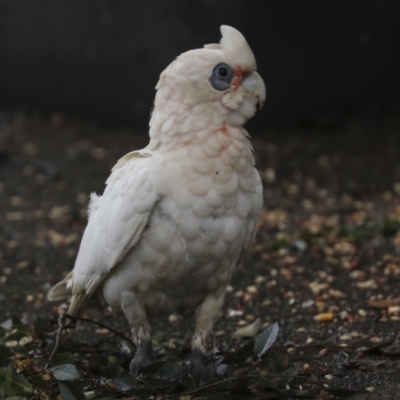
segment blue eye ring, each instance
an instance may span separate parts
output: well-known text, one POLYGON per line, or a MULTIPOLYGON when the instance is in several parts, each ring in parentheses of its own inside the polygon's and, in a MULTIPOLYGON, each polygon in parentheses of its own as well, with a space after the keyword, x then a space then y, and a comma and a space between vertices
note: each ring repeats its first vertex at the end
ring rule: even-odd
POLYGON ((234 70, 228 64, 224 63, 218 63, 214 68, 211 76, 209 80, 213 88, 219 91, 223 91, 228 90, 230 86, 234 75, 234 70))

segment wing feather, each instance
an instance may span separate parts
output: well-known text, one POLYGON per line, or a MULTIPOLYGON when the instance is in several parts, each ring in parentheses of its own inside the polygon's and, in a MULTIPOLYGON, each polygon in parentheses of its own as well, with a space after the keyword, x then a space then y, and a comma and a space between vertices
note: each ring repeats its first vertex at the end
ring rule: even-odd
POLYGON ((254 177, 256 182, 253 194, 254 197, 253 202, 253 228, 248 230, 244 239, 243 247, 237 263, 237 266, 241 264, 245 255, 250 248, 253 241, 256 235, 258 226, 258 220, 260 212, 262 207, 263 201, 263 188, 261 178, 257 170, 254 169, 254 177))
POLYGON ((126 255, 130 249, 138 243, 152 211, 159 198, 157 190, 152 186, 150 177, 153 165, 151 155, 146 153, 133 152, 126 155, 116 164, 108 180, 103 196, 99 197, 92 195, 91 200, 89 221, 83 236, 70 283, 72 290, 72 297, 70 311, 75 314, 86 298, 91 296, 106 276, 126 255))

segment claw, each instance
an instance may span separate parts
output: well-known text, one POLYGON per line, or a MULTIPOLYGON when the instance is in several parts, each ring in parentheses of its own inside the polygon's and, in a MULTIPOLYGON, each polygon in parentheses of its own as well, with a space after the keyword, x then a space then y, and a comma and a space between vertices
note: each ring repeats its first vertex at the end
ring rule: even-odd
POLYGON ((144 340, 142 339, 139 344, 136 351, 135 355, 130 363, 130 372, 133 376, 137 376, 140 369, 152 363, 150 356, 152 351, 152 344, 150 340, 144 340))
POLYGON ((191 349, 190 362, 190 367, 191 371, 195 373, 195 375, 199 376, 201 384, 205 381, 216 379, 217 375, 213 364, 207 366, 204 362, 206 358, 202 352, 198 349, 191 349))

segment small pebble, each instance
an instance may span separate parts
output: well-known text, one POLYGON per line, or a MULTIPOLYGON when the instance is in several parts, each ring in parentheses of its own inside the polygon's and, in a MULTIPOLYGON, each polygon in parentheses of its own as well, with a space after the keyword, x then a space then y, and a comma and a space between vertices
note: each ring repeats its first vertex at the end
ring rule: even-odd
POLYGON ((98 334, 108 334, 110 331, 106 328, 99 328, 94 331, 98 334))
POLYGON ((229 309, 228 310, 227 316, 230 317, 242 316, 244 314, 243 311, 239 310, 229 309))
POLYGON ((17 265, 17 269, 19 270, 23 270, 27 268, 28 266, 29 268, 30 263, 27 261, 20 261, 17 265))
POLYGON ((257 294, 258 292, 258 288, 255 286, 248 286, 246 289, 248 293, 253 294, 257 294))
POLYGON ((235 290, 234 289, 231 285, 228 285, 226 289, 226 292, 231 293, 235 290))
POLYGON ((261 304, 262 307, 266 307, 270 305, 271 305, 272 302, 271 301, 267 299, 268 300, 264 300, 261 304))

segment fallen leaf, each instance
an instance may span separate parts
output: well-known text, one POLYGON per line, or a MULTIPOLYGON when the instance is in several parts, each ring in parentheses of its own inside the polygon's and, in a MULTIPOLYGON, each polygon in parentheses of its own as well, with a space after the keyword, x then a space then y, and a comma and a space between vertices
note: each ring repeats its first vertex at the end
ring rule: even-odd
POLYGON ((231 334, 231 338, 238 339, 246 337, 255 337, 257 334, 261 324, 260 319, 255 320, 253 323, 239 328, 234 332, 231 334))
POLYGON ((54 376, 57 380, 64 381, 72 381, 80 378, 80 375, 76 368, 73 364, 61 364, 63 365, 58 365, 51 368, 51 370, 54 376))
POLYGON ((314 320, 318 322, 328 322, 333 320, 333 313, 322 313, 315 316, 314 315, 314 320))
POLYGON ((261 357, 263 356, 272 345, 275 341, 279 333, 279 326, 277 322, 276 322, 263 331, 256 341, 254 347, 254 352, 256 356, 261 357))

